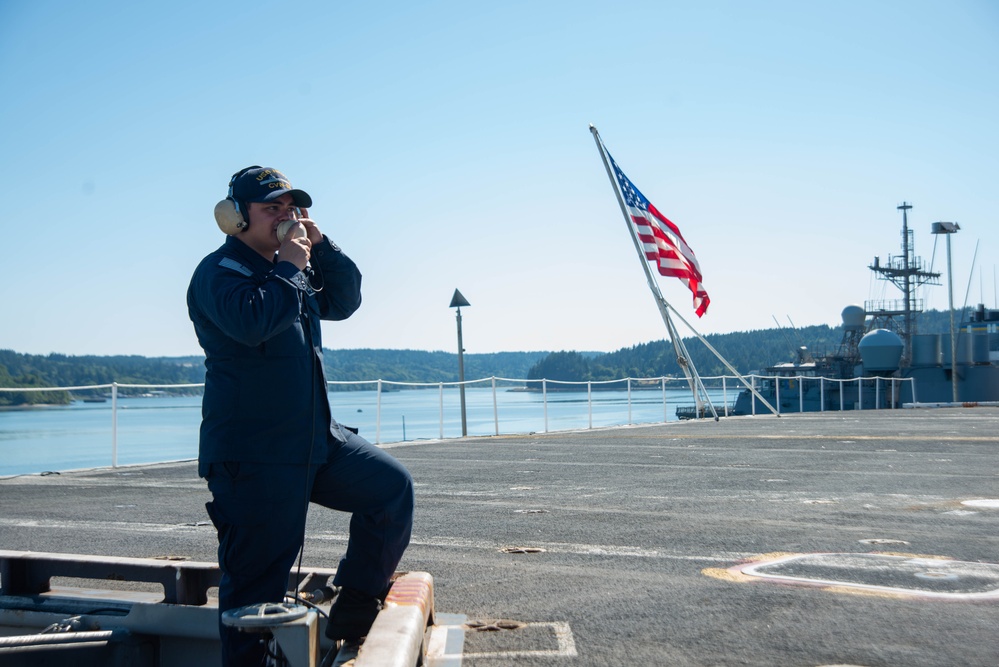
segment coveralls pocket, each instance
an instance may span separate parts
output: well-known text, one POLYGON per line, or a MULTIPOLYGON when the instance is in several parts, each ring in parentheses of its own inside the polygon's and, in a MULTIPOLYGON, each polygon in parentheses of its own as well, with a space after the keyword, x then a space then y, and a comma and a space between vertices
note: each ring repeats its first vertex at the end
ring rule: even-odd
POLYGON ((304 500, 299 500, 303 492, 301 485, 282 485, 273 475, 274 467, 261 464, 227 462, 210 464, 207 480, 209 489, 214 499, 205 506, 218 532, 219 544, 218 556, 220 568, 230 576, 237 578, 258 576, 260 568, 265 568, 280 556, 278 544, 287 549, 289 524, 296 524, 299 505, 304 511, 304 500))

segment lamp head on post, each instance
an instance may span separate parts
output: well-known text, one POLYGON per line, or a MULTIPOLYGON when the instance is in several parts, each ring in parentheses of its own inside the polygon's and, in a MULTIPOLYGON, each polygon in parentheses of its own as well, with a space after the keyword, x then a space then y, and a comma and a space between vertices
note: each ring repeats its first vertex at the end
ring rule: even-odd
POLYGON ((455 289, 452 299, 450 303, 449 307, 454 308, 459 308, 463 306, 470 306, 470 304, 460 292, 458 289, 455 289))
POLYGON ((960 230, 959 224, 955 222, 933 222, 931 228, 931 234, 950 234, 955 233, 960 230))

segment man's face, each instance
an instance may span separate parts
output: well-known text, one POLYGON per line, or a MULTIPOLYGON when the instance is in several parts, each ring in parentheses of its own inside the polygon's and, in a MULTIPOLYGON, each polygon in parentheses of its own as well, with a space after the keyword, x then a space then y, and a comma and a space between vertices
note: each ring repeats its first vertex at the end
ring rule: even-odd
POLYGON ((250 202, 249 207, 249 226, 238 238, 264 257, 270 260, 281 244, 277 237, 276 230, 280 223, 286 220, 297 218, 298 210, 295 206, 291 194, 286 194, 274 200, 267 202, 250 202))

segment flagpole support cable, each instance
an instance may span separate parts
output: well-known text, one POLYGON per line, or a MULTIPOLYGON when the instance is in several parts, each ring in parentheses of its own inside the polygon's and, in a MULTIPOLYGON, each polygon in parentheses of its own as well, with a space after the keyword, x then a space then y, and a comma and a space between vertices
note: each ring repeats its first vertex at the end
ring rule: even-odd
POLYGON ((705 346, 709 351, 713 353, 726 368, 757 398, 777 417, 781 416, 778 410, 771 405, 756 389, 753 385, 744 378, 702 335, 673 307, 667 303, 666 305, 676 316, 705 346))

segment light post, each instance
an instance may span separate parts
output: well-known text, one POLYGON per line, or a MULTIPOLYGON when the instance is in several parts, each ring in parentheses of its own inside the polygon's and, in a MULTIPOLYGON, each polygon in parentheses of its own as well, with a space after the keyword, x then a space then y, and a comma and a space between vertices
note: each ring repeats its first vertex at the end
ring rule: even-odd
POLYGON ((954 319, 953 292, 953 286, 951 262, 951 243, 950 236, 960 229, 959 225, 954 222, 934 222, 931 229, 933 234, 946 234, 946 239, 948 274, 948 283, 950 330, 951 364, 952 402, 958 403, 957 348, 957 342, 954 319))
POLYGON ((457 288, 455 290, 449 307, 458 309, 456 317, 457 322, 458 357, 459 379, 460 405, 461 413, 462 437, 467 436, 466 406, 465 395, 463 357, 463 348, 460 306, 466 306, 467 307, 471 305, 460 292, 457 288))

